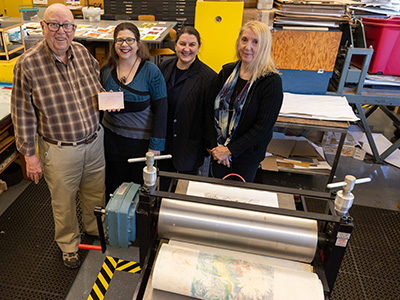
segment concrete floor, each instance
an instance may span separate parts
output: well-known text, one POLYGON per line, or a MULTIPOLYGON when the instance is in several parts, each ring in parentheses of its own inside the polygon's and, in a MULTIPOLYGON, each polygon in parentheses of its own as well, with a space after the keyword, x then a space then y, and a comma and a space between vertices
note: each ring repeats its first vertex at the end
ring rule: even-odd
MULTIPOLYGON (((369 158, 363 161, 359 161, 348 157, 341 157, 338 167, 335 181, 341 181, 348 174, 352 174, 358 178, 365 177, 371 177, 373 182, 357 186, 354 190, 355 200, 355 204, 394 210, 398 210, 397 205, 400 199, 400 169, 386 164, 376 164, 369 158)), ((126 249, 120 249, 109 246, 105 254, 97 251, 90 251, 81 267, 76 279, 65 300, 72 300, 87 299, 103 263, 108 255, 117 258, 130 261, 138 261, 138 249, 133 247, 126 249)), ((312 189, 323 190, 326 183, 326 178, 319 176, 315 176, 292 174, 287 173, 285 174, 274 173, 263 177, 265 183, 305 189, 312 189)), ((126 300, 131 299, 138 279, 138 275, 122 272, 116 272, 104 299, 117 299, 126 300)), ((390 120, 384 116, 382 112, 378 110, 369 119, 370 124, 374 126, 376 132, 383 132, 389 140, 393 137, 394 128, 390 120)), ((0 215, 26 187, 30 182, 25 180, 16 186, 12 187, 0 196, 0 215)), ((328 157, 329 161, 333 157, 328 157)))

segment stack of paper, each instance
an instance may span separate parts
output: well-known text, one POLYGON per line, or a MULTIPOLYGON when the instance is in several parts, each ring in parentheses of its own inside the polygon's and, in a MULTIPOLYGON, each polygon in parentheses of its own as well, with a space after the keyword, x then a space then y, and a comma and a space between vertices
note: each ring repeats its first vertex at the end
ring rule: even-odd
POLYGON ((366 16, 373 17, 373 15, 382 17, 383 15, 388 16, 400 16, 400 0, 362 0, 357 3, 350 6, 349 5, 349 9, 354 10, 357 16, 366 16))
POLYGON ((354 113, 351 107, 348 103, 345 97, 325 95, 306 95, 300 94, 284 93, 284 98, 282 107, 279 115, 282 116, 303 118, 336 121, 357 121, 359 119, 354 113))
POLYGON ((329 28, 339 27, 340 24, 349 22, 352 19, 347 11, 346 3, 335 1, 323 1, 325 0, 311 1, 306 0, 300 2, 293 0, 275 0, 274 7, 275 5, 275 25, 288 26, 307 26, 329 28))
POLYGON ((0 120, 1 120, 7 116, 9 113, 10 115, 11 96, 11 87, 6 87, 2 86, 1 88, 0 86, 0 120))

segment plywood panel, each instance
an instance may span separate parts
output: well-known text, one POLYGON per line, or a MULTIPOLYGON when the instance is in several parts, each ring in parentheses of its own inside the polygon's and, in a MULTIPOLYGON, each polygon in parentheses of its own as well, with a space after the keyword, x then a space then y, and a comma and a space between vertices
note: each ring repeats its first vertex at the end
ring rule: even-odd
POLYGON ((326 71, 333 71, 337 54, 339 48, 342 31, 312 31, 306 30, 302 31, 298 30, 278 30, 272 32, 273 38, 272 51, 272 55, 275 61, 276 67, 279 69, 304 70, 317 70, 322 69, 326 71))

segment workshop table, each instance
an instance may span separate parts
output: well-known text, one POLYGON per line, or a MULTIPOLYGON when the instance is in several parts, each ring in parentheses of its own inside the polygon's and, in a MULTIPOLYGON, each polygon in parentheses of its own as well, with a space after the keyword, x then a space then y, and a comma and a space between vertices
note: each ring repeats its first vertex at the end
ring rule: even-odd
MULTIPOLYGON (((177 22, 171 21, 149 21, 127 20, 119 20, 115 21, 111 20, 101 20, 97 22, 91 22, 81 19, 74 19, 75 23, 78 25, 84 25, 89 26, 93 28, 99 27, 104 28, 111 26, 116 26, 123 22, 129 22, 135 24, 139 28, 145 23, 152 23, 154 27, 165 27, 166 29, 160 35, 157 39, 151 40, 143 40, 147 44, 158 47, 164 40, 168 36, 170 28, 174 28, 177 24, 177 22)), ((111 38, 99 38, 83 36, 79 36, 75 35, 74 40, 80 41, 95 42, 111 42, 114 40, 111 38)), ((31 23, 39 23, 37 22, 25 21, 21 18, 11 17, 2 17, 3 20, 7 22, 23 22, 25 25, 31 23)), ((40 36, 34 36, 39 38, 40 36)))
MULTIPOLYGON (((141 29, 143 23, 150 24, 148 23, 154 24, 153 27, 165 27, 166 29, 160 35, 157 39, 151 40, 143 40, 145 43, 153 45, 160 45, 167 36, 168 36, 170 28, 174 28, 177 24, 177 22, 165 21, 148 21, 126 20, 119 20, 115 21, 111 20, 101 20, 97 22, 90 22, 80 19, 75 19, 75 23, 78 25, 86 25, 96 27, 106 28, 110 26, 116 26, 123 22, 127 22, 132 23, 141 29)), ((111 42, 114 40, 111 38, 107 39, 101 38, 97 38, 81 36, 75 36, 74 39, 77 40, 91 41, 102 42, 111 42)))

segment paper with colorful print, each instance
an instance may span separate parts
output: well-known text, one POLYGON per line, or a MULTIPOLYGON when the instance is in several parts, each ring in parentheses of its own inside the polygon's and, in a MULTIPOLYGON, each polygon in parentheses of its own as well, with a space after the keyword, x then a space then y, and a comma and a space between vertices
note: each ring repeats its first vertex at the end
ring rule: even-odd
POLYGON ((303 271, 266 265, 255 261, 242 260, 241 258, 227 255, 215 254, 188 248, 163 244, 159 251, 153 272, 152 283, 152 288, 200 299, 222 299, 231 300, 235 299, 258 300, 279 299, 292 300, 324 300, 324 295, 322 285, 316 274, 303 271))

